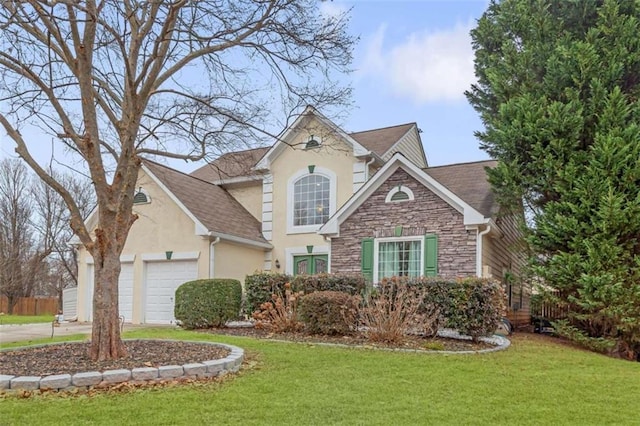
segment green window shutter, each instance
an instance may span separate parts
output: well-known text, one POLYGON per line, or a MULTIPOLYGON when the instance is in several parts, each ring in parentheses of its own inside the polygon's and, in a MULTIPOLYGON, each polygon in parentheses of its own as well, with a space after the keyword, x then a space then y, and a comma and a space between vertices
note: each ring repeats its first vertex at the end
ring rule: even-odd
POLYGON ((429 234, 424 236, 424 275, 428 277, 432 277, 437 276, 438 270, 437 254, 438 250, 438 246, 437 235, 433 234, 429 234))
POLYGON ((367 282, 371 283, 373 280, 373 274, 374 252, 374 238, 367 238, 362 240, 361 245, 362 248, 361 253, 361 271, 367 282))

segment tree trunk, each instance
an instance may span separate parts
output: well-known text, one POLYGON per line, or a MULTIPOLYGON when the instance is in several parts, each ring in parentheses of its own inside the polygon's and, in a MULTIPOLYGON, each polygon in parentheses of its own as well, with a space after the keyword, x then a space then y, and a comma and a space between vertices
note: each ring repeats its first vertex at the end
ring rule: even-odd
POLYGON ((8 295, 7 298, 7 310, 9 315, 11 315, 14 313, 14 309, 18 299, 16 296, 12 295, 8 295))
POLYGON ((92 343, 90 349, 90 359, 95 360, 104 360, 115 359, 126 356, 126 350, 121 340, 118 306, 118 281, 121 268, 118 254, 111 253, 110 255, 106 255, 101 259, 95 259, 94 280, 93 318, 92 331, 92 343))

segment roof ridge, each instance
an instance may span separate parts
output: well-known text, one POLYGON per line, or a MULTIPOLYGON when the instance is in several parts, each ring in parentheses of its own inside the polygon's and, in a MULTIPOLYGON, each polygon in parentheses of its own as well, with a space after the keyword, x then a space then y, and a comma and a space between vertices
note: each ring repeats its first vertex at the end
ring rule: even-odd
POLYGON ((466 162, 455 163, 442 165, 434 166, 430 166, 422 169, 424 170, 428 170, 436 168, 448 167, 462 165, 467 165, 480 163, 489 162, 497 162, 497 160, 493 159, 489 159, 485 160, 477 160, 466 162))
POLYGON ((262 147, 257 147, 235 151, 231 151, 224 153, 211 162, 209 162, 209 164, 215 161, 224 156, 232 154, 236 154, 243 153, 251 151, 253 151, 261 149, 268 149, 272 146, 260 146, 262 147))
POLYGON ((218 187, 224 190, 224 188, 223 188, 218 185, 192 175, 173 168, 163 164, 157 162, 146 158, 142 158, 143 163, 144 162, 148 162, 161 167, 180 174, 189 178, 194 179, 213 186, 218 187))
POLYGON ((377 131, 388 129, 405 126, 410 125, 416 125, 417 127, 417 122, 413 121, 415 122, 409 122, 401 124, 393 125, 377 128, 347 133, 351 135, 358 133, 364 133, 368 132, 377 131))

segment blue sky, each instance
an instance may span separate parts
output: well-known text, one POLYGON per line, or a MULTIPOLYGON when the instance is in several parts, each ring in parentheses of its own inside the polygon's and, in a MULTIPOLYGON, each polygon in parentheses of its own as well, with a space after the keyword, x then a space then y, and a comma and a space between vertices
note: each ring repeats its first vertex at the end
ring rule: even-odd
MULTIPOLYGON (((354 53, 353 74, 347 76, 354 89, 353 110, 337 123, 349 132, 367 130, 415 121, 422 132, 421 137, 431 166, 488 159, 488 155, 479 149, 478 142, 473 133, 483 127, 477 115, 462 93, 475 81, 473 69, 473 55, 469 33, 488 5, 488 0, 335 0, 322 2, 320 7, 323 14, 332 14, 351 9, 350 33, 361 37, 354 53)), ((33 152, 42 163, 47 163, 51 157, 52 137, 33 133, 31 139, 38 140, 39 148, 33 152)), ((14 156, 14 142, 2 131, 0 135, 0 158, 14 156)), ((169 160, 171 165, 188 173, 201 165, 169 160)), ((57 147, 55 155, 60 164, 69 161, 57 147)))
POLYGON ((421 136, 431 166, 488 159, 487 154, 480 150, 474 131, 483 129, 477 114, 468 103, 463 93, 475 80, 473 69, 473 54, 469 33, 489 3, 484 0, 419 0, 405 1, 383 0, 326 1, 323 6, 327 11, 352 8, 351 31, 361 39, 356 49, 352 79, 355 108, 343 124, 348 131, 356 131, 415 121, 423 132, 421 136))

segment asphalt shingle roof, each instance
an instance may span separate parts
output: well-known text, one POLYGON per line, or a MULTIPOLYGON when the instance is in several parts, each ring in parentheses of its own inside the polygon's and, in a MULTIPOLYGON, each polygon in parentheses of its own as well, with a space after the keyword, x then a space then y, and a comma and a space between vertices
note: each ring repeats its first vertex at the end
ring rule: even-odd
POLYGON ((193 176, 185 174, 160 164, 147 160, 142 161, 149 169, 181 202, 209 231, 227 234, 257 242, 268 244, 262 235, 260 222, 255 218, 235 199, 224 189, 193 176))
POLYGON ((498 211, 499 207, 487 177, 486 168, 492 168, 496 166, 498 162, 491 160, 477 162, 456 164, 443 166, 430 167, 423 170, 428 174, 450 190, 468 204, 486 217, 493 217, 498 211))
POLYGON ((351 133, 350 136, 363 146, 372 151, 379 156, 382 156, 416 124, 414 123, 404 124, 383 128, 351 133))
POLYGON ((210 163, 205 165, 194 171, 190 175, 209 182, 213 182, 238 177, 247 176, 253 174, 251 169, 264 155, 271 147, 261 147, 242 151, 231 152, 224 154, 210 163))

